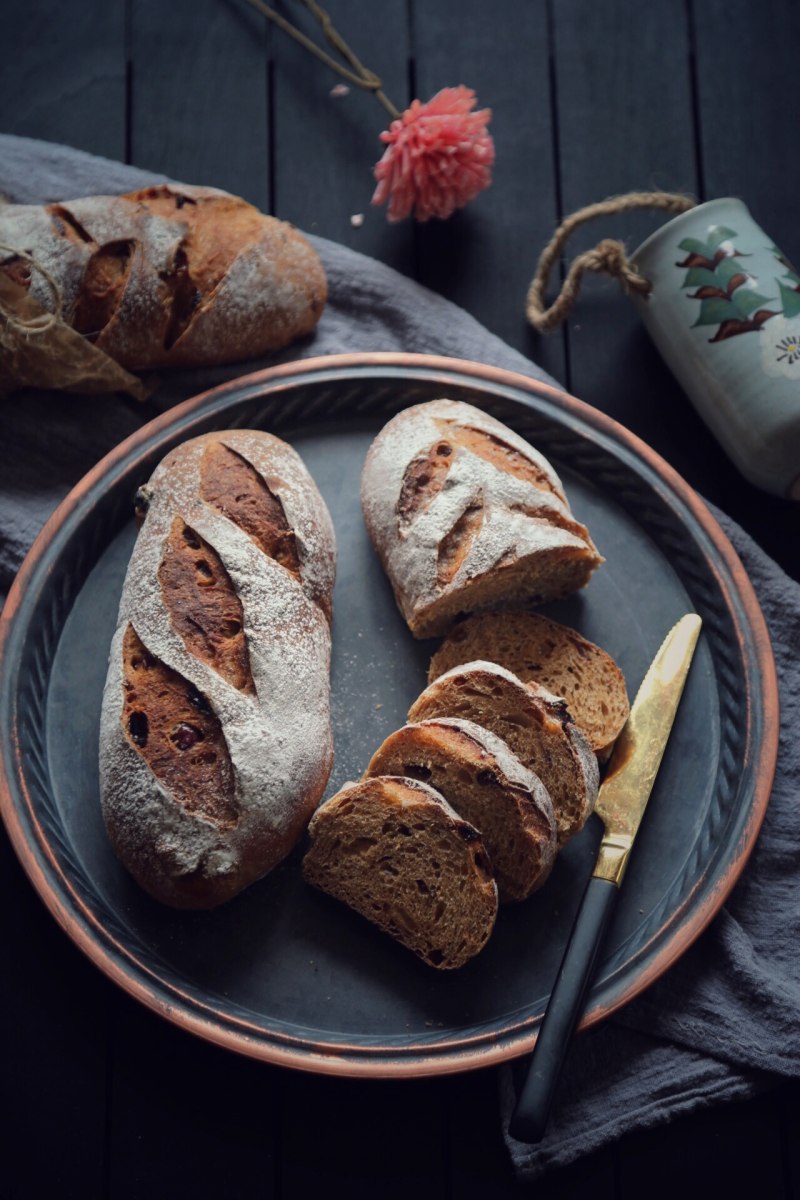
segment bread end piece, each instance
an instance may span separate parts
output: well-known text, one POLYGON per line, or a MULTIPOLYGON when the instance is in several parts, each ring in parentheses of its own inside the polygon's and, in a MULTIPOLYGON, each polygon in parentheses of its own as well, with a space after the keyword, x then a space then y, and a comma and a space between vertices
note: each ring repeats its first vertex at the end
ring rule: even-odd
POLYGON ((573 515, 558 476, 546 458, 512 430, 474 406, 441 398, 405 409, 388 422, 373 441, 364 464, 361 487, 362 505, 369 535, 392 584, 399 607, 415 638, 443 635, 464 613, 505 606, 543 604, 583 587, 602 560, 586 527, 573 515))

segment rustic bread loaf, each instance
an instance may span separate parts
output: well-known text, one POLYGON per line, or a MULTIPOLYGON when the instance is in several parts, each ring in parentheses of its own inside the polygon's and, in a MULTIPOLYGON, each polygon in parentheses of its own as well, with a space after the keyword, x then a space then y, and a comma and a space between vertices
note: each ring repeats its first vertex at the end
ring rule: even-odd
POLYGON ((163 460, 136 499, 143 522, 127 571, 110 658, 101 716, 100 769, 103 816, 114 850, 140 885, 156 899, 179 908, 207 908, 225 901, 275 866, 294 846, 324 790, 333 758, 329 716, 330 606, 335 566, 334 536, 328 511, 300 458, 288 445, 266 433, 239 429, 206 435, 180 445, 163 460))
POLYGON ((552 800, 560 846, 581 829, 593 810, 598 791, 599 775, 597 760, 588 742, 572 720, 563 699, 534 684, 525 685, 512 673, 493 663, 476 661, 454 668, 431 683, 409 710, 408 722, 418 722, 439 717, 452 717, 472 721, 503 739, 522 764, 542 781, 552 800))
POLYGON ((486 846, 498 886, 501 902, 524 899, 544 883, 553 865, 557 846, 555 821, 550 797, 540 780, 522 765, 500 738, 471 722, 455 719, 436 719, 405 726, 388 737, 372 758, 366 776, 393 775, 419 779, 435 788, 462 817, 479 830, 486 846))
POLYGON ((524 682, 535 682, 564 699, 572 719, 585 735, 600 761, 606 761, 630 711, 624 677, 613 659, 603 650, 572 629, 540 615, 523 611, 477 614, 465 620, 455 627, 432 658, 428 674, 431 682, 457 665, 479 659, 497 663, 513 673, 524 682))
MULTIPOLYGON (((216 189, 162 184, 122 196, 97 196, 46 206, 0 206, 0 242, 32 256, 52 276, 62 292, 64 321, 129 370, 175 366, 188 367, 238 361, 281 348, 314 328, 325 305, 327 287, 323 267, 314 249, 292 226, 264 215, 243 200, 216 189)), ((29 289, 31 296, 49 309, 53 302, 46 279, 23 258, 0 250, 0 270, 29 289)))
POLYGON ((363 470, 361 490, 363 510, 370 537, 394 588, 396 600, 414 636, 426 637, 444 633, 458 616, 484 608, 552 600, 583 586, 601 559, 585 527, 573 517, 558 476, 545 458, 516 434, 475 407, 459 402, 439 400, 405 409, 385 426, 371 445, 363 470))
POLYGON ((352 907, 402 943, 430 966, 445 969, 458 968, 482 949, 492 932, 497 912, 497 890, 479 833, 458 816, 439 794, 426 784, 409 779, 380 777, 349 784, 318 808, 309 825, 310 845, 303 862, 305 880, 352 907))

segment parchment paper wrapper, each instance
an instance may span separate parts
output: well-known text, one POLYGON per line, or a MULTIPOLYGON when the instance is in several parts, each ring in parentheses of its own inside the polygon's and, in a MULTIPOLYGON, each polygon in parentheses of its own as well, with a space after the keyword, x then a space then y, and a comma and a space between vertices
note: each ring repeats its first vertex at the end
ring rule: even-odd
POLYGON ((25 288, 0 272, 0 398, 25 388, 48 389, 87 394, 124 393, 138 400, 144 400, 150 390, 144 384, 67 325, 61 317, 50 313, 28 294, 25 288))

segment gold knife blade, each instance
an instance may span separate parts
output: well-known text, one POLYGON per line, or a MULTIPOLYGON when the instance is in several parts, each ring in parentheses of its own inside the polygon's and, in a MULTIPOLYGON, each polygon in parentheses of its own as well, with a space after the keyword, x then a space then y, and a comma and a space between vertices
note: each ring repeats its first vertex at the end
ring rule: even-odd
POLYGON ((650 666, 639 689, 626 723, 617 741, 595 808, 606 828, 593 871, 595 877, 609 880, 619 887, 623 879, 631 849, 652 789, 672 727, 702 625, 701 618, 695 613, 686 615, 670 630, 650 666))

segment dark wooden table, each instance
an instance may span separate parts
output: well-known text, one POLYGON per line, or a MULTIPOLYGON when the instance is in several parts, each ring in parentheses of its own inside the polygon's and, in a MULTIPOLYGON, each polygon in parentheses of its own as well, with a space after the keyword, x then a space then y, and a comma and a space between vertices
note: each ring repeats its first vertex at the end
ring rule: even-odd
MULTIPOLYGON (((703 198, 738 194, 789 257, 800 258, 796 92, 800 10, 792 0, 423 0, 328 0, 334 19, 398 105, 464 81, 493 109, 497 162, 493 188, 446 224, 391 226, 368 205, 384 112, 364 93, 331 99, 335 78, 239 0, 26 0, 1 0, 0 130, 65 143, 191 182, 219 185, 306 229, 373 255, 450 298, 589 402, 628 426, 658 450, 703 494, 734 516, 793 577, 800 578, 800 507, 755 491, 732 468, 652 349, 629 303, 612 282, 590 281, 567 328, 543 341, 524 323, 524 296, 539 251, 561 215, 613 193, 648 187, 691 191, 703 198)), ((501 1139, 494 1071, 418 1082, 353 1082, 296 1074, 236 1057, 179 1031, 137 1005, 90 966, 44 911, 3 838, 0 864, 3 1150, 0 1162, 2 1197, 304 1197, 338 1185, 350 1197, 551 1197, 628 1198, 660 1194, 777 1200, 800 1197, 800 1089, 787 1085, 756 1100, 677 1120, 665 1129, 625 1139, 531 1188, 515 1184, 501 1139)), ((576 250, 604 235, 624 236, 633 247, 659 220, 645 215, 614 219, 576 239, 576 250)))

